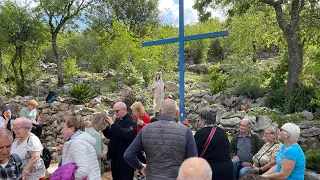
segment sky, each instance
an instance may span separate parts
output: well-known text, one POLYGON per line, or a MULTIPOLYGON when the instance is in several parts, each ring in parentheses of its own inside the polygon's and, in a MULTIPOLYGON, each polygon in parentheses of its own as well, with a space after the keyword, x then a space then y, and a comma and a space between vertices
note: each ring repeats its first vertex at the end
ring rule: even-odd
MULTIPOLYGON (((159 0, 159 5, 158 9, 160 10, 161 14, 160 14, 162 22, 162 23, 166 24, 170 24, 176 26, 178 26, 179 22, 179 0, 159 0)), ((198 18, 197 11, 192 8, 195 2, 195 0, 184 0, 184 24, 193 24, 198 22, 198 18)), ((212 17, 217 17, 222 20, 226 19, 226 17, 221 9, 214 10, 210 9, 207 10, 211 12, 212 17)))
MULTIPOLYGON (((178 27, 179 23, 179 0, 159 0, 159 4, 158 8, 160 12, 160 18, 163 24, 169 24, 178 27)), ((193 24, 198 22, 198 18, 197 11, 192 8, 195 2, 195 0, 184 0, 184 24, 193 24)), ((212 17, 217 17, 222 20, 226 19, 226 17, 221 9, 214 10, 210 9, 207 10, 210 11, 212 15, 212 17)), ((22 5, 23 5, 27 3, 31 3, 31 7, 37 5, 32 1, 34 0, 12 0, 17 2, 22 5)))

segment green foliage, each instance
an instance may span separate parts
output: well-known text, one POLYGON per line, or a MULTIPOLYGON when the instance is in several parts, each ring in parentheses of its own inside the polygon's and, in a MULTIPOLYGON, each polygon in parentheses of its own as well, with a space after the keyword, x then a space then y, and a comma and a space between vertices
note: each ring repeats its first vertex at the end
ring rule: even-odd
POLYGON ((259 69, 258 64, 253 62, 247 58, 236 57, 232 59, 227 60, 225 65, 229 72, 229 76, 228 85, 234 93, 239 94, 246 94, 247 96, 255 98, 263 96, 265 92, 265 83, 266 79, 264 75, 266 73, 259 69))
POLYGON ((224 73, 223 72, 220 67, 220 63, 217 63, 217 64, 211 67, 210 70, 211 75, 210 78, 210 87, 211 93, 215 94, 216 93, 221 92, 225 90, 226 90, 227 86, 228 75, 224 73))
POLYGON ((280 114, 278 115, 282 114, 281 111, 280 111, 277 109, 273 109, 266 107, 254 107, 249 109, 251 110, 251 111, 258 114, 280 114))
POLYGON ((20 7, 17 3, 9 1, 0 4, 0 20, 1 24, 0 29, 0 52, 1 56, 0 58, 1 68, 0 70, 7 80, 15 82, 16 89, 16 93, 20 95, 26 95, 25 84, 30 82, 37 76, 39 71, 35 65, 42 56, 39 51, 39 47, 44 41, 44 29, 38 17, 32 15, 32 12, 29 11, 30 6, 20 7))
POLYGON ((94 92, 89 84, 76 84, 75 86, 74 84, 68 94, 71 98, 71 101, 76 104, 82 104, 87 102, 91 99, 97 96, 98 95, 94 92))
POLYGON ((67 57, 67 58, 63 63, 63 73, 65 80, 69 81, 70 80, 76 75, 79 73, 79 69, 76 62, 76 59, 73 59, 69 57, 67 57))
POLYGON ((288 55, 285 55, 281 57, 280 62, 274 69, 271 69, 271 76, 269 84, 267 88, 267 94, 268 100, 267 98, 268 104, 271 108, 280 108, 282 111, 285 100, 284 91, 285 93, 285 83, 287 74, 288 62, 288 55))
POLYGON ((315 87, 311 86, 305 86, 301 85, 291 94, 289 96, 285 97, 284 110, 285 113, 291 113, 303 110, 307 110, 313 112, 315 111, 318 106, 312 103, 312 100, 316 98, 315 95, 315 87))
POLYGON ((217 39, 213 39, 211 43, 208 51, 208 59, 217 58, 219 60, 225 59, 224 58, 224 51, 222 46, 220 42, 221 41, 217 39))
POLYGON ((320 174, 320 150, 309 150, 305 153, 306 161, 306 168, 316 171, 316 173, 320 174))

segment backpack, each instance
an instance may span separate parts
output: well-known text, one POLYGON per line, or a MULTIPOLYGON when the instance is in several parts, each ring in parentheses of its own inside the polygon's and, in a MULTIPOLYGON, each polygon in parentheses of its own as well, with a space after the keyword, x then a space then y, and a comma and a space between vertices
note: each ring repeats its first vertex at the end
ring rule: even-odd
POLYGON ((49 168, 52 158, 50 151, 45 147, 44 146, 43 151, 41 157, 43 159, 46 169, 49 168))
POLYGON ((46 103, 50 103, 49 104, 57 100, 58 94, 54 91, 49 91, 49 93, 47 97, 46 98, 46 103))
MULTIPOLYGON (((49 168, 52 158, 50 151, 45 147, 43 147, 43 150, 41 155, 40 156, 44 162, 44 164, 47 170, 48 167, 49 168)), ((30 135, 27 140, 27 144, 28 143, 29 139, 31 135, 30 135)))

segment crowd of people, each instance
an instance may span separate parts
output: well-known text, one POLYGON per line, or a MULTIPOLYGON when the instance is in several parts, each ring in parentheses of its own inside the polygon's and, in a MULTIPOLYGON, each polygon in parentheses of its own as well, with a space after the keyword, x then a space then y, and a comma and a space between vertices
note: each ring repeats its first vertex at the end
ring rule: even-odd
MULTIPOLYGON (((239 132, 234 134, 230 143, 225 130, 216 125, 216 110, 209 107, 203 108, 200 113, 200 129, 193 134, 190 128, 178 122, 179 109, 176 102, 171 99, 165 99, 160 104, 157 116, 152 118, 146 113, 141 102, 135 102, 130 107, 132 114, 129 113, 127 105, 122 102, 116 102, 113 107, 114 116, 103 112, 95 115, 91 121, 85 121, 75 116, 65 116, 61 133, 65 142, 57 147, 59 168, 51 175, 51 179, 100 180, 104 170, 103 162, 108 161, 111 166, 113 180, 128 180, 137 179, 158 180, 162 179, 167 180, 231 180, 257 178, 274 180, 278 179, 299 180, 304 180, 305 162, 305 155, 297 142, 300 134, 300 129, 296 124, 286 123, 279 129, 275 126, 265 127, 263 140, 251 128, 251 120, 246 118, 242 119, 239 124, 239 132), (107 155, 103 151, 102 133, 109 141, 107 155)), ((36 110, 38 103, 34 100, 30 100, 26 108, 21 109, 18 119, 12 115, 10 109, 5 107, 0 118, 0 180, 20 179, 25 180, 40 180, 44 178, 46 169, 42 156, 44 148, 39 138, 42 131, 41 122, 36 110)))

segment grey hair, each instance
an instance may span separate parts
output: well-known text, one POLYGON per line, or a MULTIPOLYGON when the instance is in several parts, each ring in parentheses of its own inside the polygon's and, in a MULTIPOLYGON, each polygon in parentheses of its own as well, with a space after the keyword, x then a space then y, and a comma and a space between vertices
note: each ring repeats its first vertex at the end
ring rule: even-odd
POLYGON ((213 109, 209 107, 207 107, 203 108, 200 112, 200 116, 201 120, 203 120, 206 122, 204 123, 208 125, 212 124, 216 124, 216 111, 213 109))
POLYGON ((184 161, 180 167, 178 175, 177 180, 211 180, 212 178, 212 170, 208 162, 204 159, 197 157, 193 157, 184 161), (190 168, 194 169, 191 171, 195 171, 195 169, 197 173, 184 172, 186 171, 185 168, 190 168), (195 164, 191 164, 192 161, 197 159, 201 160, 201 161, 195 164), (185 166, 190 166, 188 167, 183 167, 185 166), (200 164, 201 166, 198 165, 200 164))
POLYGON ((166 102, 166 100, 162 102, 160 108, 161 114, 169 114, 175 116, 176 112, 178 109, 177 103, 174 100, 170 101, 167 100, 166 102))
POLYGON ((279 139, 279 131, 278 127, 271 125, 269 125, 265 128, 268 129, 273 135, 274 133, 275 138, 275 140, 274 138, 275 143, 279 143, 280 142, 279 139))
POLYGON ((292 142, 297 142, 300 135, 300 127, 292 123, 286 123, 280 128, 282 129, 288 133, 289 133, 289 135, 288 140, 292 142))
POLYGON ((126 109, 127 109, 127 107, 125 103, 123 102, 121 102, 121 108, 126 109))
POLYGON ((0 133, 1 137, 8 137, 12 143, 13 140, 13 135, 12 134, 8 129, 4 128, 0 128, 0 133))
POLYGON ((247 126, 251 129, 252 125, 252 123, 250 119, 245 118, 240 121, 246 121, 247 122, 247 126))

